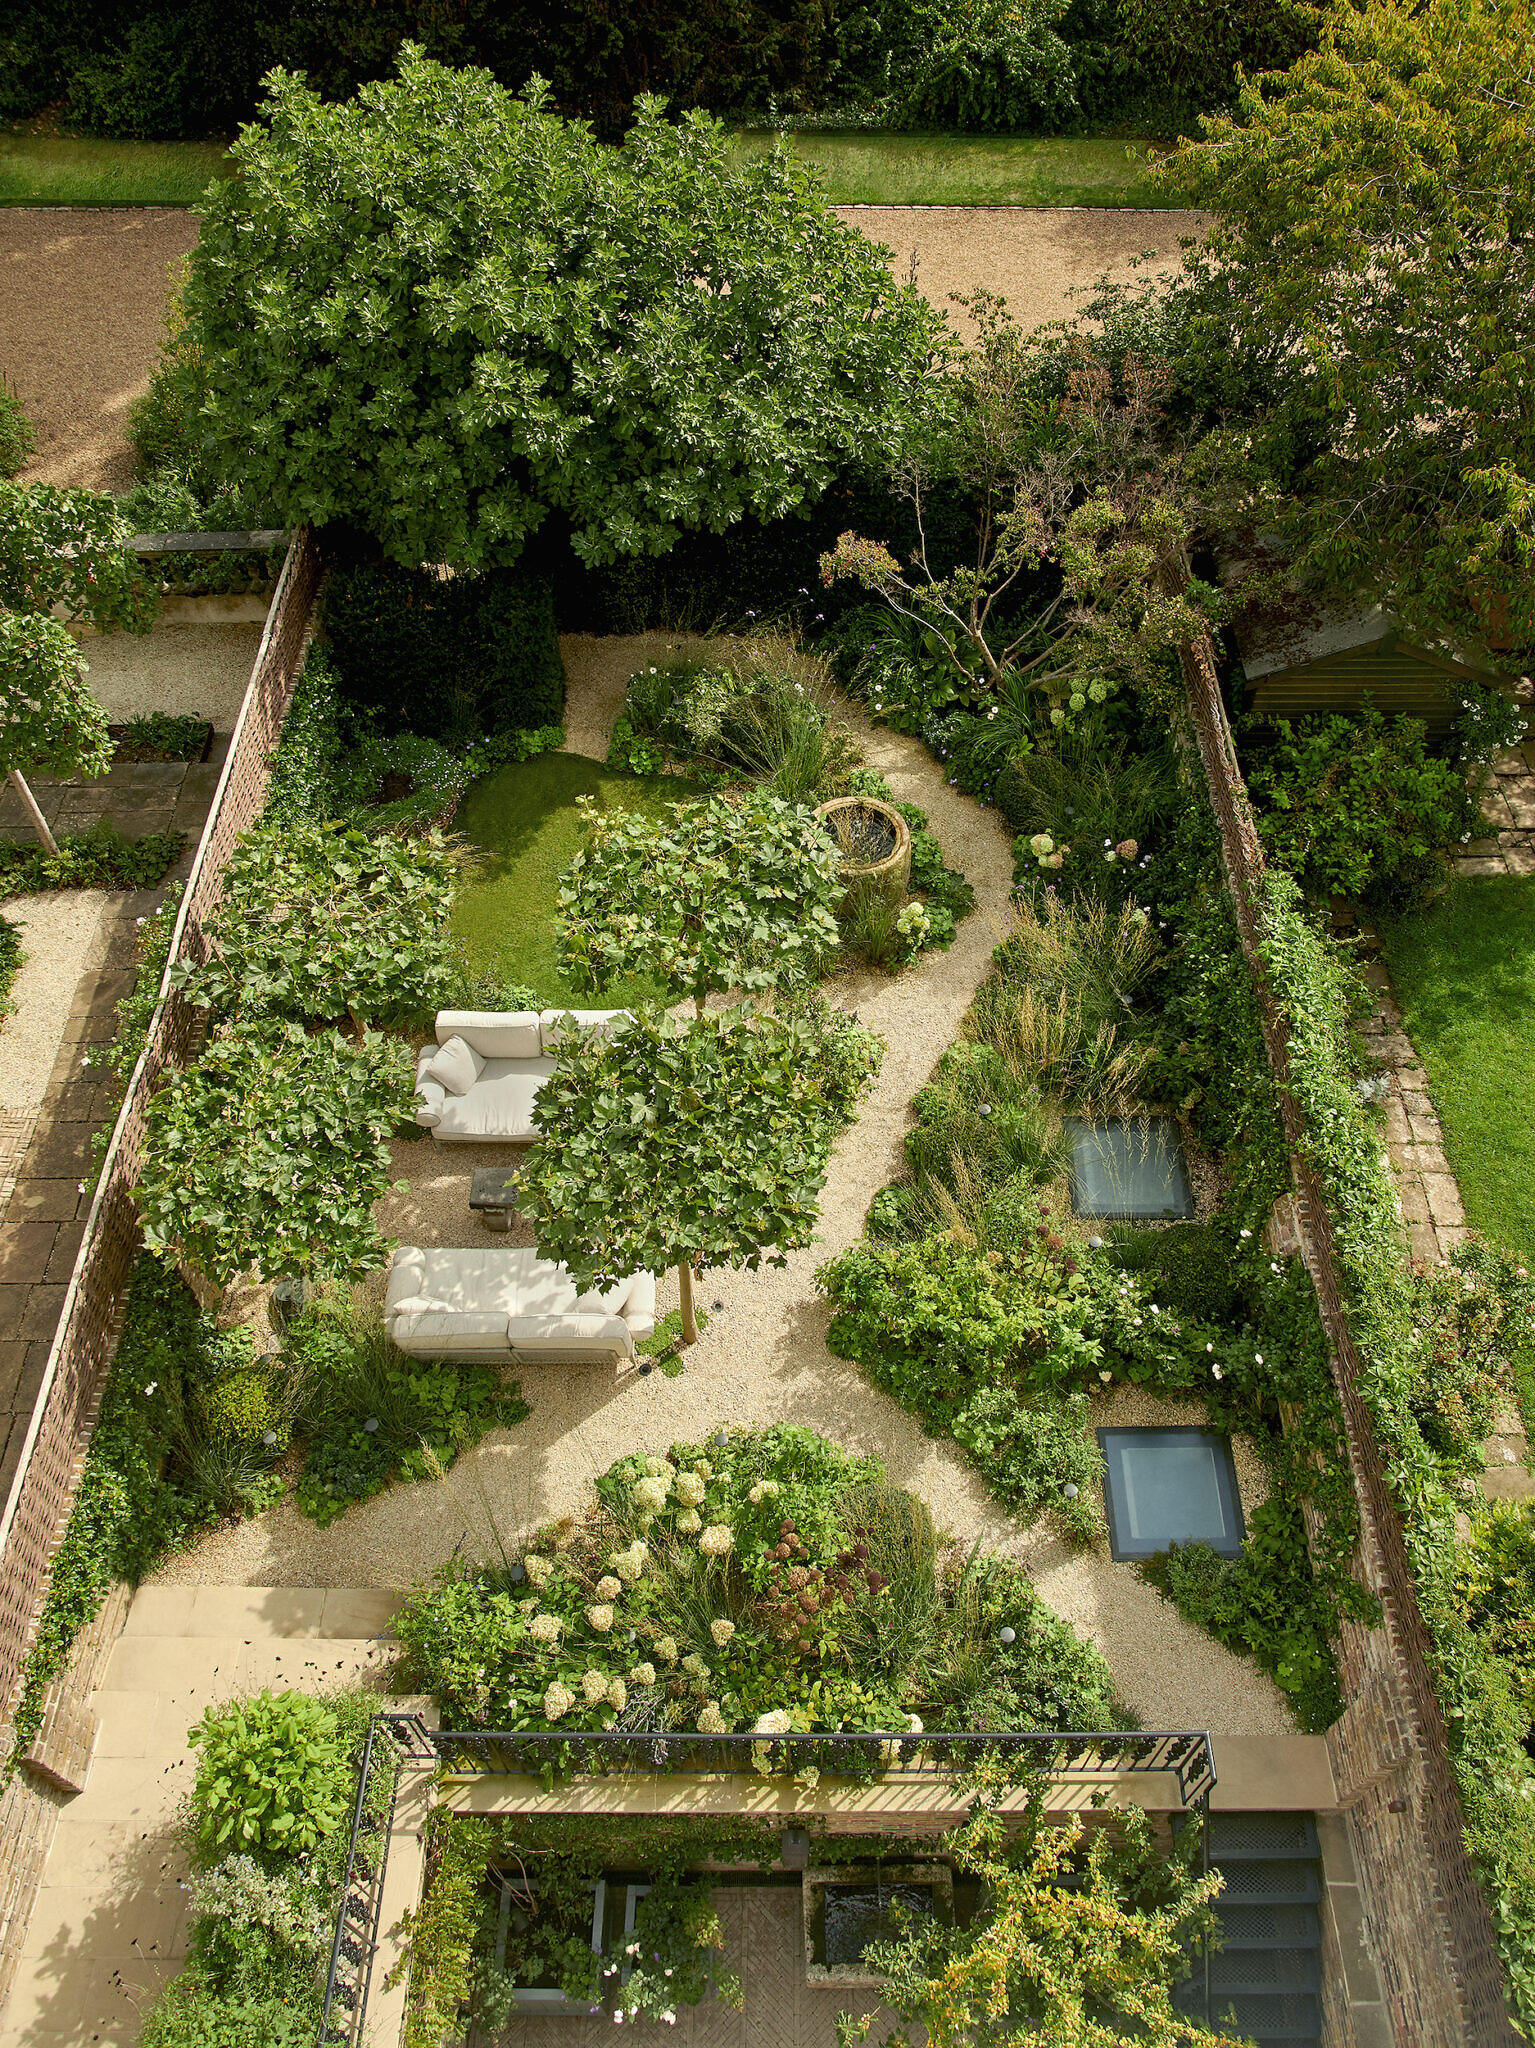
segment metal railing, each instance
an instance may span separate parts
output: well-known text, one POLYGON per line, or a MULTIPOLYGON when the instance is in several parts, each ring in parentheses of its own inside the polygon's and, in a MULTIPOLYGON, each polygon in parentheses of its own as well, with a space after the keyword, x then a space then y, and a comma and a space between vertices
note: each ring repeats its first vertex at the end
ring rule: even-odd
POLYGON ((372 1720, 364 1752, 348 1859, 327 1976, 318 2048, 353 2048, 361 2039, 379 1940, 383 1890, 400 1766, 436 1767, 456 1775, 528 1776, 547 1786, 579 1776, 795 1776, 810 1771, 857 1781, 965 1780, 998 1764, 1011 1767, 1017 1781, 1078 1775, 1169 1775, 1176 1780, 1181 1808, 1205 1812, 1216 1778, 1210 1735, 1202 1731, 1010 1731, 993 1733, 750 1735, 703 1736, 684 1732, 607 1733, 438 1730, 429 1727, 418 1713, 383 1713, 372 1720))

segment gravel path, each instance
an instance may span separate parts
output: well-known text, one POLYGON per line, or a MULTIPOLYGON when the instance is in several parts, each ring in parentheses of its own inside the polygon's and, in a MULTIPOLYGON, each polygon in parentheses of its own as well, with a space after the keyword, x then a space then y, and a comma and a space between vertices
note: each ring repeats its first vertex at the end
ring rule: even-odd
MULTIPOLYGON (((508 1534, 589 1500, 592 1481, 620 1454, 705 1436, 717 1426, 792 1420, 883 1458, 892 1478, 919 1491, 943 1528, 1024 1559, 1046 1601, 1104 1648, 1125 1698, 1150 1726, 1215 1726, 1222 1734, 1293 1734, 1285 1701, 1267 1679, 1182 1619, 1108 1551, 1076 1552, 1042 1524, 1020 1530, 993 1502, 952 1447, 924 1438, 913 1420, 825 1347, 829 1311, 813 1284, 819 1262, 857 1239, 871 1195, 899 1169, 910 1100, 954 1037, 1004 928, 1011 880, 1008 838, 996 817, 950 789, 921 742, 862 726, 866 755, 904 797, 925 807, 948 856, 975 884, 979 905, 948 952, 933 954, 898 978, 846 976, 835 993, 885 1038, 888 1049, 877 1087, 837 1147, 823 1196, 820 1241, 776 1271, 709 1274, 701 1299, 723 1303, 680 1375, 615 1378, 596 1368, 527 1368, 520 1375, 534 1414, 520 1429, 488 1438, 442 1483, 396 1487, 322 1532, 285 1501, 263 1518, 217 1533, 161 1575, 173 1583, 406 1587, 447 1557, 467 1531, 470 1550, 485 1548, 488 1515, 508 1534)), ((424 1143, 399 1144, 396 1166, 412 1186, 383 1205, 384 1228, 405 1242, 467 1243, 481 1234, 466 1205, 468 1176, 481 1150, 424 1143)), ((1189 1420, 1199 1416, 1127 1395, 1103 1404, 1104 1419, 1189 1420)), ((573 703, 572 727, 605 744, 601 713, 573 703)), ((674 1279, 661 1288, 662 1310, 675 1300, 674 1279)))
POLYGON ((171 267, 197 243, 197 225, 190 212, 178 209, 0 208, 0 370, 14 386, 38 433, 38 452, 24 479, 124 490, 132 483, 133 457, 126 438, 127 408, 144 392, 164 334, 171 267))
POLYGON ((0 1025, 0 1114, 34 1113, 43 1102, 81 978, 109 899, 103 890, 82 890, 7 898, 0 906, 8 920, 19 928, 25 958, 11 990, 12 1011, 0 1025))
POLYGON ((264 631, 260 624, 238 623, 222 625, 160 625, 146 635, 85 633, 80 644, 90 689, 115 722, 156 713, 207 718, 219 732, 232 732, 264 631))

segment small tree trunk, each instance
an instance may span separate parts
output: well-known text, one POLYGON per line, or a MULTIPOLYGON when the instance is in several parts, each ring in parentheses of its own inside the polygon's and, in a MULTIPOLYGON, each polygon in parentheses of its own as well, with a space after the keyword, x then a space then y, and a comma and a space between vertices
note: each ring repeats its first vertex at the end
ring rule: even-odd
POLYGON ((693 1277, 691 1261, 686 1259, 678 1264, 682 1339, 683 1345, 691 1345, 697 1342, 699 1334, 695 1318, 693 1298, 693 1277))
POLYGON ((21 771, 14 769, 9 772, 9 779, 17 791, 39 837, 51 857, 58 858, 60 849, 21 771))

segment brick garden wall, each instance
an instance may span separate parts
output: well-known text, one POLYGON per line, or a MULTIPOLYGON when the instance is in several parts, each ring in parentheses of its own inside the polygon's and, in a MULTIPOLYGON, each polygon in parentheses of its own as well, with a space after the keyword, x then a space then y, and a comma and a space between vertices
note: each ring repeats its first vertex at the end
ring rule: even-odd
POLYGON ((1184 670, 1191 716, 1216 817, 1243 949, 1258 985, 1266 1038, 1290 1145, 1301 1249, 1315 1286, 1343 1411, 1352 1476, 1362 1515, 1358 1575, 1380 1598, 1385 1623, 1374 1629, 1346 1622, 1338 1646, 1341 1686, 1348 1708, 1327 1738, 1341 1805, 1347 1812, 1366 1925, 1398 2048, 1513 2048, 1519 2038, 1509 2022, 1492 1920, 1464 1844, 1460 1802, 1447 1754, 1446 1730, 1429 1670, 1428 1646, 1404 1539, 1358 1386, 1360 1361, 1347 1325, 1338 1280, 1331 1219, 1302 1152, 1300 1115, 1286 1086, 1288 1051, 1285 1025, 1264 993, 1264 972, 1258 953, 1257 887, 1266 864, 1222 701, 1209 643, 1185 651, 1184 670))
MULTIPOLYGON (((196 1044, 196 1014, 181 995, 163 986, 146 1045, 127 1087, 70 1279, 22 1451, 0 1522, 0 1740, 9 1749, 10 1726, 54 1555, 68 1518, 116 1335, 121 1299, 140 1240, 132 1193, 143 1154, 146 1106, 166 1069, 181 1063, 196 1044)), ((224 768, 178 915, 169 959, 197 962, 206 956, 204 921, 219 899, 224 867, 237 838, 257 817, 265 799, 270 754, 282 726, 307 641, 319 574, 318 554, 306 529, 290 545, 224 768)), ((7 1992, 60 1796, 22 1773, 0 1797, 0 1999, 7 1992)), ((49 1716, 75 1747, 92 1676, 89 1657, 77 1660, 49 1697, 49 1716)))

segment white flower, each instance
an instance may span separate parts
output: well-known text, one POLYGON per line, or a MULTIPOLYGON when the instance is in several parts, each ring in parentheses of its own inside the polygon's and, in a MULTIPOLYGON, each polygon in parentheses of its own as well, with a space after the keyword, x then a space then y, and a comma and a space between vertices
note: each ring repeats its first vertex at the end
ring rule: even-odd
POLYGON ((652 1687, 656 1681, 655 1666, 649 1662, 644 1662, 632 1667, 628 1675, 630 1680, 643 1687, 652 1687))
POLYGON ((552 1560, 539 1555, 524 1555, 522 1562, 527 1577, 530 1583, 537 1587, 542 1587, 553 1573, 554 1567, 552 1560))
POLYGON ((658 1639, 654 1645, 655 1656, 665 1665, 669 1666, 677 1663, 678 1649, 675 1639, 665 1636, 658 1639))
POLYGON ((736 1631, 736 1625, 729 1620, 717 1619, 711 1623, 711 1635, 716 1647, 723 1648, 729 1643, 736 1631))
POLYGON ((790 1716, 786 1709, 775 1709, 759 1715, 753 1725, 752 1733, 757 1736, 774 1737, 786 1735, 790 1729, 790 1716))
POLYGON ((695 1509, 687 1508, 676 1517, 676 1527, 682 1534, 696 1534, 702 1527, 701 1517, 695 1509))
POLYGON ((754 1506, 765 1500, 776 1498, 781 1490, 778 1482, 769 1480, 756 1482, 748 1493, 748 1499, 754 1506))
POLYGON ((711 1676, 710 1668, 699 1653, 690 1653, 682 1659, 681 1668, 684 1672, 697 1679, 704 1680, 711 1676))
POLYGON ((559 1644, 563 1630, 563 1623, 557 1615, 542 1613, 534 1616, 529 1625, 529 1632, 535 1641, 554 1648, 559 1644))
POLYGON ((665 1504, 669 1490, 669 1482, 657 1476, 648 1476, 636 1482, 632 1489, 632 1500, 641 1511, 656 1514, 665 1504))
POLYGON ((728 1728, 716 1702, 707 1701, 698 1717, 697 1726, 698 1732, 709 1735, 727 1734, 728 1728))
POLYGON ((1048 855, 1054 851, 1054 842, 1050 833, 1042 832, 1032 836, 1028 842, 1031 850, 1036 856, 1041 857, 1048 855))
POLYGON ((617 1711, 622 1712, 627 1703, 627 1688, 623 1680, 615 1677, 608 1682, 607 1703, 617 1711))
POLYGON ((733 1545, 733 1532, 728 1525, 716 1524, 705 1527, 698 1539, 699 1550, 706 1556, 722 1558, 729 1553, 733 1545))
POLYGON ((613 1572, 624 1585, 631 1585, 641 1577, 645 1560, 648 1554, 648 1547, 642 1539, 635 1538, 626 1550, 611 1555, 609 1559, 613 1572))
POLYGON ((1255 1362, 1262 1365, 1264 1361, 1262 1353, 1255 1353, 1255 1362))
POLYGON ((1223 1377, 1223 1372, 1220 1364, 1213 1364, 1211 1368, 1213 1377, 1218 1380, 1223 1377))
POLYGON ((609 1682, 607 1674, 598 1670, 589 1668, 582 1674, 582 1687, 587 1703, 593 1706, 606 1703, 608 1698, 609 1682))
POLYGON ((645 1472, 647 1476, 655 1478, 665 1478, 669 1483, 675 1474, 676 1468, 666 1459, 656 1456, 647 1456, 644 1461, 645 1472))
POLYGON ((622 1583, 616 1576, 606 1575, 599 1579, 596 1589, 600 1599, 611 1602, 619 1597, 622 1591, 622 1583))
POLYGON ((542 1703, 544 1718, 550 1721, 558 1721, 575 1705, 575 1695, 562 1683, 555 1681, 546 1690, 542 1703))
POLYGON ((703 1480, 694 1472, 680 1472, 672 1484, 676 1499, 683 1508, 696 1508, 705 1498, 705 1486, 703 1480))
POLYGON ((921 1717, 913 1713, 908 1717, 908 1734, 919 1735, 926 1731, 921 1717))
POLYGON ((1242 1228, 1239 1234, 1241 1238, 1246 1239, 1250 1238, 1253 1232, 1248 1228, 1242 1228))
POLYGON ((588 1606, 585 1611, 588 1623, 597 1632, 606 1634, 611 1631, 614 1621, 614 1608, 606 1603, 588 1606))

